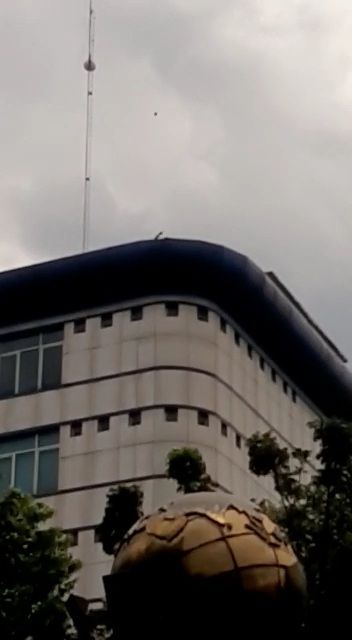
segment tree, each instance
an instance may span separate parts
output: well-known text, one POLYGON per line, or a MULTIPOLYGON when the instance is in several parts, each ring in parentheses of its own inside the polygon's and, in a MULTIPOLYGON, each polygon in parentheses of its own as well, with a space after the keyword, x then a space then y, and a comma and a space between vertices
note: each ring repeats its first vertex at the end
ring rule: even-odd
POLYGON ((60 640, 65 637, 65 631, 68 620, 64 601, 74 585, 75 579, 74 575, 80 564, 72 558, 68 551, 69 540, 60 529, 44 526, 53 515, 53 511, 45 505, 35 501, 31 496, 21 494, 18 490, 11 489, 0 498, 0 556, 1 560, 0 581, 0 637, 9 640, 42 640, 50 637, 50 640, 60 640))
POLYGON ((197 448, 186 448, 174 449, 167 455, 167 478, 177 481, 177 491, 185 493, 194 493, 202 491, 212 491, 213 489, 211 478, 207 473, 205 462, 197 448))
POLYGON ((116 547, 121 541, 123 537, 132 526, 143 514, 143 492, 138 485, 134 485, 128 486, 124 485, 120 485, 109 490, 103 520, 96 530, 103 547, 104 552, 109 555, 113 554, 116 547))
MULTIPOLYGON (((109 490, 103 519, 96 531, 105 552, 109 555, 114 554, 118 545, 128 531, 143 514, 143 492, 138 485, 120 485, 109 490)), ((213 490, 210 477, 206 471, 206 466, 201 455, 197 449, 183 448, 170 451, 167 458, 167 477, 176 480, 178 484, 178 490, 187 493, 213 490)))
POLYGON ((310 425, 313 430, 313 438, 317 446, 317 454, 298 448, 281 447, 275 437, 269 432, 262 434, 255 433, 248 441, 249 467, 257 476, 271 476, 279 499, 279 504, 262 502, 261 506, 282 527, 303 563, 307 577, 309 597, 305 630, 307 635, 337 632, 349 624, 350 614, 349 610, 350 578, 352 570, 352 425, 335 419, 324 421, 316 421, 310 425))

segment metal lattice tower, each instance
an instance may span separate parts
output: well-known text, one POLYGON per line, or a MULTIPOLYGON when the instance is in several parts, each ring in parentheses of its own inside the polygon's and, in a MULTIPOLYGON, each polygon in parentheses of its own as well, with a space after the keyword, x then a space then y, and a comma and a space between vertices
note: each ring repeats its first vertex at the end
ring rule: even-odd
POLYGON ((93 112, 94 72, 96 68, 94 60, 95 28, 95 13, 93 7, 93 0, 89 1, 89 24, 88 47, 88 58, 84 65, 87 75, 86 119, 85 156, 84 190, 83 211, 82 246, 82 252, 86 251, 88 247, 89 232, 90 197, 91 175, 91 163, 93 123, 93 112))

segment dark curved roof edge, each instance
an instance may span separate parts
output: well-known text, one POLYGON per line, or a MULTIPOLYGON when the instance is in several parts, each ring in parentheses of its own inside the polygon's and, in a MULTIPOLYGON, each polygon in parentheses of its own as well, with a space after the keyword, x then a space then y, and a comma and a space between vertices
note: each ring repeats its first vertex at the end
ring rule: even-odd
POLYGON ((274 282, 247 257, 221 246, 201 241, 165 239, 139 242, 108 248, 0 273, 1 318, 0 328, 59 315, 75 313, 95 307, 114 304, 140 297, 164 295, 193 296, 206 299, 217 305, 237 323, 317 407, 322 413, 352 419, 352 376, 336 349, 290 299, 274 282))

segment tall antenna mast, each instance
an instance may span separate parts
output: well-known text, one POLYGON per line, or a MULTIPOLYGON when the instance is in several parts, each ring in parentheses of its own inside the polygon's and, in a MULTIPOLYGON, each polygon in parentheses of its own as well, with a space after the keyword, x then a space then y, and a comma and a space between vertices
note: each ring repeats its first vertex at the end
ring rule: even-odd
POLYGON ((92 130, 93 118, 93 101, 94 79, 94 72, 96 68, 94 60, 95 26, 95 13, 93 7, 93 0, 89 1, 89 24, 88 47, 88 59, 84 64, 84 68, 87 73, 87 87, 86 110, 86 127, 85 150, 85 164, 84 187, 83 216, 82 243, 82 251, 84 252, 88 249, 89 227, 90 197, 91 169, 92 130))

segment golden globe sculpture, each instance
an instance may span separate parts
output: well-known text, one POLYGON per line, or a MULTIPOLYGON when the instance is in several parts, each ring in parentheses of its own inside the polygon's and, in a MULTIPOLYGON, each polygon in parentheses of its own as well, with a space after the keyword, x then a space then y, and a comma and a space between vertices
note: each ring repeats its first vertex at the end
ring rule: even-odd
POLYGON ((128 533, 116 552, 111 575, 105 578, 108 609, 117 637, 123 639, 139 637, 142 632, 147 638, 215 638, 225 633, 230 638, 237 638, 240 633, 259 634, 263 637, 294 637, 300 622, 305 593, 305 580, 302 568, 289 544, 285 540, 278 528, 269 518, 257 510, 240 507, 236 497, 218 492, 186 495, 138 521, 128 533))

